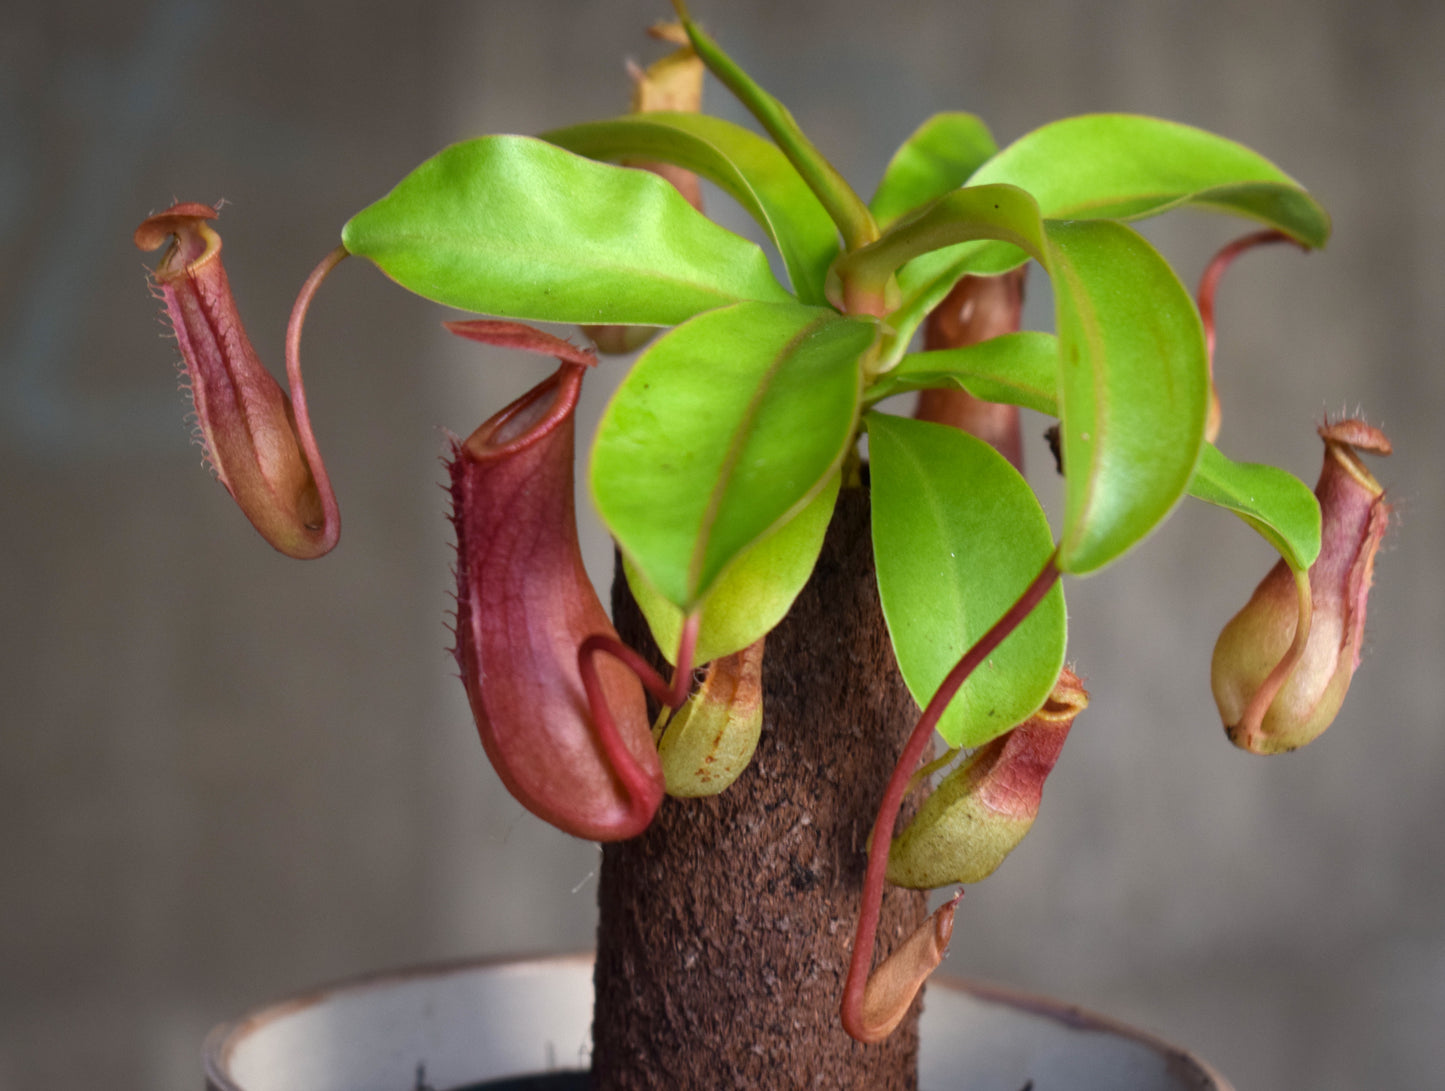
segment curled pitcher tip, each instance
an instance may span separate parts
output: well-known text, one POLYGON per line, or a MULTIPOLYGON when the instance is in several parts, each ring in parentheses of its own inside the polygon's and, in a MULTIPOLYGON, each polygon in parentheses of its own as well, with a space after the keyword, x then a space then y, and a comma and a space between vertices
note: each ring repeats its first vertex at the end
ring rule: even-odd
POLYGON ((257 531, 278 551, 299 559, 317 558, 333 549, 339 534, 339 511, 309 426, 298 364, 293 359, 300 318, 293 314, 294 336, 288 338, 289 396, 260 361, 241 322, 221 258, 221 239, 209 223, 217 216, 215 208, 186 201, 144 220, 133 235, 137 247, 150 251, 171 243, 152 274, 155 294, 161 299, 181 353, 206 458, 219 479, 257 531))

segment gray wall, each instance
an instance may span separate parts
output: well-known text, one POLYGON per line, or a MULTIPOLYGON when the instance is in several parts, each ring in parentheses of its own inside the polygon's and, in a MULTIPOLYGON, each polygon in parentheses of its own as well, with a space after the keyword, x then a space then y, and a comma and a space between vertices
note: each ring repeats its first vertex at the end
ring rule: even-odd
MULTIPOLYGON (((277 364, 288 299, 347 217, 443 143, 484 131, 530 131, 624 107, 621 57, 650 55, 638 28, 665 13, 664 3, 529 0, 346 7, 325 1, 61 3, 0 12, 0 583, 4 624, 0 676, 0 1090, 102 1083, 120 1089, 197 1087, 199 1039, 210 1025, 281 993, 360 970, 471 953, 578 948, 590 943, 596 851, 539 826, 506 797, 484 762, 446 655, 447 561, 439 429, 466 432, 541 370, 449 341, 436 309, 404 295, 360 263, 343 267, 320 298, 308 329, 310 397, 346 519, 342 548, 305 566, 271 553, 199 468, 130 230, 173 198, 231 202, 222 219, 230 271, 259 348, 277 364)), ((1095 110, 1153 111, 1227 133, 1268 153, 1326 200, 1338 229, 1326 254, 1260 253, 1232 273, 1221 301, 1226 450, 1316 475, 1320 416, 1359 406, 1394 438, 1398 455, 1377 467, 1397 501, 1400 522, 1380 559, 1365 662, 1342 717, 1322 743, 1287 759, 1248 759, 1224 743, 1207 689, 1212 639, 1270 562, 1264 548, 1229 518, 1189 508, 1116 570, 1070 586, 1074 652, 1095 697, 1052 781, 1040 826, 1008 865, 966 899, 948 968, 1052 993, 1135 1021, 1200 1050, 1247 1089, 1435 1086, 1445 1012, 1445 737, 1440 730, 1442 389, 1445 7, 1359 0, 1114 3, 697 2, 697 10, 866 192, 896 142, 933 109, 973 108, 1006 140, 1059 115, 1095 110)), ((1191 281, 1231 226, 1188 214, 1150 229, 1191 281)), ((1040 277, 1032 313, 1047 316, 1040 277)))

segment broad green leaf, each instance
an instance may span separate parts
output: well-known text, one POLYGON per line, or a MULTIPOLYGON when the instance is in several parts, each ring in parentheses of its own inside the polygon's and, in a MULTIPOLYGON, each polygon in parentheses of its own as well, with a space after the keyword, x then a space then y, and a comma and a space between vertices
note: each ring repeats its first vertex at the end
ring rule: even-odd
POLYGON ((1310 488, 1295 476, 1273 466, 1231 461, 1211 444, 1205 444, 1189 488, 1190 495, 1234 512, 1263 536, 1296 571, 1304 571, 1313 564, 1321 549, 1321 516, 1318 501, 1310 488))
POLYGON ((892 395, 918 390, 951 387, 963 389, 983 400, 1022 406, 1052 416, 1057 416, 1058 341, 1052 334, 1031 331, 1003 335, 966 347, 910 353, 865 391, 865 404, 870 406, 892 395))
POLYGON ((1201 322, 1188 293, 1168 265, 1140 235, 1116 221, 1046 222, 1060 349, 1059 396, 1065 488, 1065 515, 1058 556, 1059 570, 1081 575, 1106 565, 1144 537, 1167 515, 1189 484, 1203 441, 1209 382, 1201 322))
MULTIPOLYGON (((1046 517, 1023 477, 988 444, 958 429, 872 412, 867 415, 874 547, 882 606, 903 677, 920 706, 925 705, 957 661, 1009 609, 1039 573, 1054 547, 1046 517)), ((1062 589, 1058 585, 965 683, 940 720, 939 732, 950 747, 978 746, 1021 722, 1048 698, 1065 658, 1066 618, 1062 589)))
POLYGON ((877 228, 867 207, 843 177, 803 132, 785 106, 757 83, 721 49, 719 45, 692 21, 683 2, 674 0, 674 6, 695 51, 707 67, 753 115, 772 138, 825 208, 850 249, 877 238, 877 228))
MULTIPOLYGON (((1057 342, 1051 334, 1027 332, 1007 335, 964 348, 910 354, 865 392, 865 407, 903 392, 955 385, 985 400, 1022 406, 1057 417, 1057 342)), ((1307 569, 1318 556, 1320 545, 1320 507, 1311 489, 1294 475, 1272 466, 1231 461, 1212 444, 1205 443, 1187 490, 1188 495, 1234 512, 1264 537, 1295 569, 1307 569)))
POLYGON ((875 323, 800 304, 743 303, 697 316, 655 342, 636 363, 604 412, 592 451, 590 485, 599 512, 625 554, 661 596, 688 613, 703 600, 725 568, 749 546, 795 515, 827 484, 851 442, 860 402, 860 358, 876 339, 875 323))
POLYGON ((1233 141, 1193 127, 1153 117, 1121 114, 1093 114, 1059 120, 1030 132, 998 153, 969 179, 970 184, 1010 183, 1033 193, 1045 217, 1138 219, 1188 203, 1260 220, 1312 248, 1323 246, 1331 232, 1328 214, 1298 183, 1259 154, 1233 141))
POLYGON ((718 226, 692 208, 671 185, 655 175, 595 162, 534 138, 492 135, 452 146, 418 167, 384 198, 355 215, 342 230, 346 250, 374 261, 388 275, 416 294, 461 309, 520 319, 606 324, 674 325, 698 313, 745 300, 783 302, 792 298, 773 277, 761 249, 718 226))
MULTIPOLYGON (((810 577, 821 547, 837 498, 841 476, 835 473, 826 486, 794 517, 741 554, 722 574, 704 601, 694 660, 699 665, 739 651, 760 639, 781 621, 810 577)), ((624 554, 623 566, 630 586, 657 643, 672 663, 684 623, 684 613, 654 590, 624 554)))
MULTIPOLYGON (((1309 247, 1323 246, 1331 230, 1327 212, 1295 181, 1253 150, 1203 130, 1156 118, 1135 115, 1099 114, 1063 119, 1030 132, 998 153, 969 178, 969 185, 1007 183, 1021 186, 1035 196, 1042 216, 1053 219, 1142 218, 1190 204, 1256 220, 1279 229, 1309 247)), ((903 344, 963 274, 1001 274, 1025 259, 1018 248, 1001 243, 971 242, 921 256, 898 273, 903 302, 890 321, 903 344)))
POLYGON ((824 276, 838 249, 837 230, 821 204, 778 148, 759 136, 725 120, 699 114, 654 112, 568 127, 543 134, 541 138, 589 158, 612 161, 653 160, 674 164, 708 179, 729 194, 759 223, 778 247, 798 296, 806 303, 824 304, 824 276))
POLYGON ((890 162, 870 203, 870 208, 880 228, 886 228, 902 216, 963 185, 982 164, 997 152, 997 147, 986 125, 972 113, 951 112, 936 114, 927 120, 900 146, 890 162))
POLYGON ((1209 381, 1202 326, 1193 301, 1165 261, 1132 229, 1111 220, 1042 221, 1031 196, 1015 186, 996 184, 959 189, 893 226, 875 243, 839 258, 834 271, 866 288, 876 286, 917 254, 962 241, 993 238, 1020 248, 1039 260, 1053 281, 1059 350, 1059 401, 1066 480, 1065 520, 1058 562, 1061 570, 1083 575, 1110 562, 1150 532, 1181 497, 1192 474, 1203 440, 1209 381))

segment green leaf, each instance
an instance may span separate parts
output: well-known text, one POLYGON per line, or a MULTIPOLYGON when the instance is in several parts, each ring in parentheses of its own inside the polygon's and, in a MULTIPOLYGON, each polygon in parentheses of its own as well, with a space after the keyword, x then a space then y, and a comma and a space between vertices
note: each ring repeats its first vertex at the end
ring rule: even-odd
POLYGON ((785 106, 759 85, 692 21, 686 10, 686 4, 675 0, 674 5, 693 48, 707 67, 755 117, 772 138, 825 208, 850 249, 877 238, 878 230, 867 207, 843 177, 803 132, 785 106))
POLYGON ((921 125, 899 148, 890 162, 870 203, 870 208, 879 226, 885 228, 904 215, 964 184, 983 163, 998 151, 988 127, 974 114, 952 112, 935 114, 921 125))
MULTIPOLYGON (((969 186, 1004 183, 1022 186, 1036 198, 1042 216, 1055 219, 1142 218, 1187 204, 1261 221, 1312 247, 1323 246, 1331 230, 1328 214, 1297 182, 1252 150, 1204 130, 1156 118, 1135 115, 1099 114, 1063 119, 1030 132, 997 154, 969 178, 969 186)), ((1026 258, 1017 247, 993 242, 972 242, 921 256, 898 273, 904 300, 889 322, 898 332, 895 342, 906 343, 927 314, 964 274, 1002 274, 1026 258)))
POLYGON ((708 179, 729 194, 763 227, 778 248, 798 296, 806 303, 824 304, 824 275, 838 251, 837 230, 824 208, 778 148, 761 137, 728 121, 700 114, 655 112, 574 126, 545 133, 541 138, 589 158, 612 161, 651 160, 674 164, 708 179))
POLYGON ((970 184, 1011 183, 1033 193, 1045 217, 1138 219, 1189 203, 1256 219, 1279 229, 1309 247, 1322 247, 1330 234, 1329 216, 1304 188, 1268 160, 1240 144, 1200 129, 1154 117, 1120 114, 1095 114, 1062 119, 1032 131, 1002 150, 969 179, 970 184))
POLYGON ((1019 187, 1002 185, 968 186, 949 193, 918 212, 894 224, 876 242, 838 258, 830 275, 873 289, 881 289, 895 272, 920 256, 975 240, 999 240, 1042 260, 1046 250, 1039 207, 1031 195, 1019 187))
MULTIPOLYGON (((765 635, 782 620, 811 575, 837 499, 841 477, 836 473, 800 513, 742 553, 722 574, 704 601, 694 661, 699 665, 744 649, 765 635)), ((672 663, 680 638, 685 614, 651 587, 625 554, 622 563, 630 586, 660 648, 672 663)))
POLYGON ((1138 233, 1113 221, 1046 221, 1061 356, 1059 392, 1063 459, 1066 478, 1065 518, 1058 559, 1059 570, 1080 575, 1104 566, 1147 535, 1170 511, 1189 483, 1202 446, 1209 389, 1208 369, 1201 322, 1189 295, 1166 263, 1138 233))
POLYGON ((877 338, 875 323, 800 304, 743 303, 697 316, 658 340, 637 362, 603 413, 592 453, 590 485, 599 513, 626 555, 661 596, 688 613, 703 600, 721 573, 742 551, 799 512, 828 482, 852 441, 860 400, 860 358, 877 338))
POLYGON ((692 208, 671 185, 653 174, 598 163, 532 138, 492 135, 452 146, 418 167, 385 197, 353 217, 342 230, 346 250, 368 258, 404 287, 436 302, 481 313, 532 320, 604 324, 673 325, 701 312, 745 300, 783 302, 792 298, 773 277, 761 249, 718 226, 692 208))
POLYGON ((837 260, 835 274, 874 288, 915 255, 963 241, 993 238, 1016 246, 1039 260, 1053 281, 1059 350, 1059 402, 1066 483, 1065 521, 1058 560, 1060 570, 1080 575, 1109 563, 1151 531, 1181 497, 1191 477, 1203 440, 1209 381, 1202 326, 1191 297, 1166 263, 1138 233, 1112 220, 1042 221, 1032 197, 1016 186, 995 184, 959 189, 890 228, 878 241, 837 260))
POLYGON ((1317 558, 1321 547, 1321 516, 1319 504, 1312 490, 1297 477, 1273 466, 1231 461, 1211 444, 1205 444, 1189 488, 1190 495, 1236 513, 1266 539, 1297 572, 1307 570, 1317 558))
POLYGON ((867 407, 894 395, 917 390, 951 387, 963 389, 983 400, 1026 407, 1050 416, 1057 416, 1058 341, 1052 334, 1031 331, 1007 334, 965 347, 911 353, 864 392, 867 407))
MULTIPOLYGON (((1046 517, 1023 477, 988 444, 958 429, 872 412, 867 415, 874 545, 881 602, 902 674, 919 705, 924 706, 965 651, 1007 611, 1038 574, 1054 547, 1046 517)), ((1061 588, 1057 586, 958 691, 939 723, 939 732, 950 747, 980 745, 1023 721, 1048 698, 1064 660, 1067 616, 1061 588)))

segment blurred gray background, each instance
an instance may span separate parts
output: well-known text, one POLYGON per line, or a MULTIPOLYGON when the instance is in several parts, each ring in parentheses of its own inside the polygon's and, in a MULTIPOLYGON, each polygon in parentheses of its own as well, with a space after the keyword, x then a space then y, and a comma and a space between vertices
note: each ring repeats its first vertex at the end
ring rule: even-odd
MULTIPOLYGON (((449 339, 439 309, 407 296, 360 262, 342 266, 314 307, 306 341, 310 400, 346 520, 341 548, 321 563, 292 563, 269 550, 202 470, 182 419, 187 411, 129 233, 171 199, 230 202, 220 222, 231 276, 258 348, 277 367, 290 297, 348 217, 443 144, 486 131, 529 132, 626 108, 623 58, 656 56, 641 27, 668 12, 662 0, 504 0, 394 4, 61 0, 0 11, 0 695, 0 1091, 104 1085, 117 1091, 199 1087, 198 1046, 208 1027, 278 995, 363 970, 461 955, 584 948, 592 941, 597 850, 542 827, 508 799, 484 761, 445 650, 449 557, 440 461, 446 428, 463 434, 546 370, 449 339)), ((1189 506, 1117 569, 1071 586, 1072 653, 1093 691, 1025 847, 965 902, 947 969, 1050 993, 1128 1019, 1202 1052, 1247 1091, 1439 1086, 1445 1013, 1445 734, 1440 730, 1443 344, 1445 340, 1445 5, 1357 0, 1144 3, 695 0, 696 15, 777 95, 866 194, 896 143, 935 109, 979 111, 1003 143, 1056 116, 1095 110, 1151 111, 1220 131, 1262 150, 1321 196, 1338 228, 1326 253, 1260 252, 1239 263, 1219 300, 1225 450, 1316 478, 1321 416, 1359 407, 1395 439, 1396 457, 1374 466, 1393 493, 1399 522, 1379 560, 1365 661, 1340 720, 1320 743, 1291 757, 1253 760, 1227 745, 1211 705, 1207 667, 1214 636, 1271 563, 1265 546, 1228 516, 1189 506)), ((1148 229, 1190 282, 1235 225, 1186 212, 1148 229)), ((1046 283, 1035 276, 1031 315, 1047 322, 1046 283)), ((594 536, 589 561, 604 574, 609 548, 594 536)), ((713 109, 740 116, 712 84, 713 109)), ((592 412, 608 392, 589 382, 592 412)))

